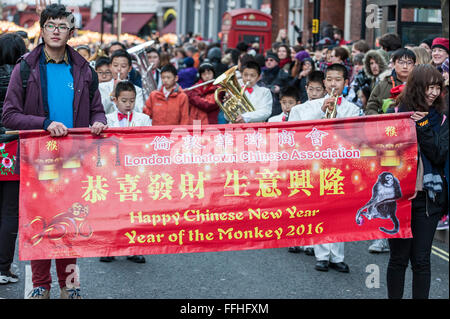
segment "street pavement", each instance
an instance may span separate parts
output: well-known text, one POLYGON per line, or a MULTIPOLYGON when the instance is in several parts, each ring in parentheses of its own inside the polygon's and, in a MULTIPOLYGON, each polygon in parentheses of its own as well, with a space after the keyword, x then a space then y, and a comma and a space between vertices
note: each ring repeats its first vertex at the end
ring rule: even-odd
MULTIPOLYGON (((84 258, 78 260, 82 295, 84 299, 386 299, 386 270, 390 253, 372 254, 367 251, 371 241, 347 242, 345 248, 345 262, 350 266, 350 273, 339 273, 331 268, 327 273, 314 270, 315 258, 304 254, 289 253, 285 248, 223 252, 151 255, 146 256, 147 262, 143 264, 137 264, 120 257, 110 263, 99 262, 98 258, 84 258)), ((449 299, 449 289, 448 244, 435 240, 433 250, 441 255, 431 254, 432 271, 430 299, 449 299)), ((20 278, 19 282, 0 286, 0 298, 11 299, 23 299, 27 290, 31 285, 31 277, 29 261, 19 261, 16 256, 12 269, 20 278)), ((60 298, 55 268, 53 264, 51 298, 60 298)), ((404 298, 411 298, 412 273, 409 267, 407 271, 404 298)))

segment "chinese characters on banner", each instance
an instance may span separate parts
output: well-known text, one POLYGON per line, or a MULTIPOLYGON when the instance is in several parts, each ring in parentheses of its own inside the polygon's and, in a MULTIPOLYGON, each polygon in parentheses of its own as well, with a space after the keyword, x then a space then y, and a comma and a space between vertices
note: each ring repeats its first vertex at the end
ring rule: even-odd
POLYGON ((195 252, 267 248, 396 237, 400 238, 411 237, 409 197, 413 195, 416 176, 417 147, 414 123, 406 113, 374 117, 298 122, 237 125, 215 125, 199 127, 161 127, 109 129, 100 137, 91 135, 88 129, 73 129, 67 137, 53 138, 42 132, 20 132, 21 197, 20 206, 20 260, 59 258, 195 252), (379 200, 374 190, 383 187, 383 198, 379 200))

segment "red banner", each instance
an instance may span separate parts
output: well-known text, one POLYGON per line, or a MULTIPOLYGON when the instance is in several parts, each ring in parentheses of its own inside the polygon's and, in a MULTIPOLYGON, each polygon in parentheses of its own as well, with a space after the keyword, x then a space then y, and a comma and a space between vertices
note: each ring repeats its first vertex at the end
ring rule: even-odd
POLYGON ((92 135, 88 129, 72 129, 67 137, 53 138, 42 132, 21 132, 20 137, 20 260, 56 258, 135 255, 255 249, 384 238, 411 238, 410 221, 411 204, 408 199, 414 194, 417 156, 415 125, 408 113, 332 120, 238 125, 183 126, 109 129, 99 137, 92 135))
POLYGON ((18 147, 18 143, 17 139, 12 141, 3 143, 0 143, 0 181, 19 181, 19 174, 14 174, 15 170, 16 162, 16 155, 18 147))

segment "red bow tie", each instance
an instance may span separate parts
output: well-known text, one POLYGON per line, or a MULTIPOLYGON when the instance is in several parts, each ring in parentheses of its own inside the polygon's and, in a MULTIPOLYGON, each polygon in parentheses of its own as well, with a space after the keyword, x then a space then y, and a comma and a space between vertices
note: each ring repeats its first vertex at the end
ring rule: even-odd
MULTIPOLYGON (((128 119, 127 115, 123 114, 119 112, 118 113, 118 120, 120 121, 124 119, 128 119)), ((132 119, 132 115, 134 114, 130 113, 129 118, 130 123, 132 119)))
POLYGON ((251 94, 252 93, 254 89, 251 87, 250 88, 246 88, 246 91, 250 93, 251 94))
POLYGON ((341 105, 342 101, 342 97, 339 97, 337 101, 337 105, 341 105))

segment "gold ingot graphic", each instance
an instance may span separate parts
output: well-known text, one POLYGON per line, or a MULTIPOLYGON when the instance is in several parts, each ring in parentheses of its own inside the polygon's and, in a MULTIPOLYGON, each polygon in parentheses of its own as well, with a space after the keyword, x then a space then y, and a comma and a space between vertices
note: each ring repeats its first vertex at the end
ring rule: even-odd
POLYGON ((41 171, 40 169, 38 179, 41 180, 51 180, 56 179, 59 177, 59 173, 56 168, 56 166, 55 164, 52 164, 48 165, 43 165, 41 171))
POLYGON ((400 164, 400 158, 397 154, 396 150, 386 150, 382 156, 381 158, 380 165, 383 166, 399 166, 400 164))
POLYGON ((361 149, 361 157, 373 157, 377 156, 377 152, 376 150, 371 148, 366 145, 364 145, 361 149))
POLYGON ((69 161, 64 162, 62 167, 66 169, 80 168, 79 167, 81 166, 81 162, 80 162, 79 158, 74 157, 68 160, 69 161))

